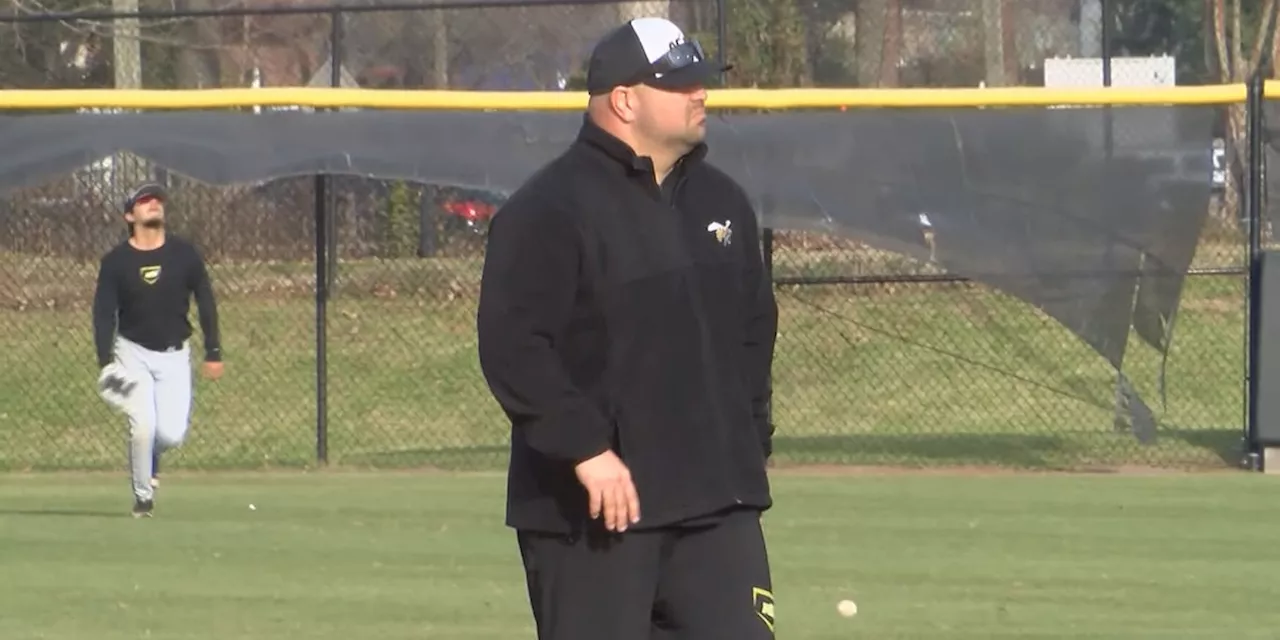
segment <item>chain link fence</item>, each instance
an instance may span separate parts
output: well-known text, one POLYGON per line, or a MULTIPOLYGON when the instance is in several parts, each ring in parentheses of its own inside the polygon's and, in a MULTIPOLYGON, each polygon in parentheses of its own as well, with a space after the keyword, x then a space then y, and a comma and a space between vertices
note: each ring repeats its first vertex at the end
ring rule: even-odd
MULTIPOLYGON (((944 269, 847 238, 790 230, 774 230, 770 245, 783 318, 775 374, 774 416, 783 438, 776 448, 783 460, 808 463, 968 464, 1061 467, 1134 464, 1218 466, 1240 462, 1244 403, 1247 239, 1239 195, 1246 167, 1244 129, 1231 127, 1230 110, 1242 122, 1243 105, 1219 110, 1213 148, 1192 159, 1171 159, 1171 170, 1202 178, 1213 194, 1210 214, 1182 293, 1173 346, 1167 360, 1150 353, 1128 353, 1126 375, 1160 383, 1145 385, 1144 396, 1159 399, 1160 440, 1154 445, 1137 444, 1117 418, 1117 396, 1097 392, 1115 385, 1116 374, 1098 355, 1040 310, 997 290, 944 269)), ((778 86, 949 87, 1043 86, 1052 88, 1174 86, 1244 81, 1219 69, 1218 48, 1229 52, 1230 11, 1219 22, 1199 3, 1113 0, 863 0, 807 5, 790 16, 802 29, 771 28, 769 37, 808 42, 809 57, 748 69, 778 86)), ((1259 43, 1260 10, 1236 7, 1251 44, 1259 43)), ((1125 129, 1108 130, 1107 146, 1124 147, 1125 129)), ((732 58, 740 55, 739 41, 731 40, 732 58)))
MULTIPOLYGON (((503 195, 448 187, 342 176, 292 178, 232 187, 205 186, 122 155, 104 159, 56 182, 5 194, 0 203, 0 346, 15 362, 0 373, 0 468, 117 468, 124 456, 124 424, 95 396, 90 307, 98 257, 125 236, 119 205, 128 186, 147 176, 170 186, 172 230, 195 241, 209 261, 222 316, 228 375, 215 384, 198 379, 190 439, 167 466, 211 468, 308 465, 322 454, 331 464, 493 466, 505 460, 507 423, 485 388, 475 357, 474 316, 486 224, 503 195)), ((1100 56, 1112 55, 1111 84, 1217 82, 1203 52, 1215 35, 1180 3, 1068 0, 869 0, 804 3, 764 0, 729 3, 723 20, 711 0, 382 10, 373 3, 348 3, 344 12, 234 12, 213 1, 191 5, 221 15, 152 17, 116 29, 110 20, 64 19, 3 24, 25 47, 0 55, 0 85, 9 88, 327 86, 553 91, 580 87, 584 59, 596 38, 628 16, 668 14, 715 52, 725 42, 735 86, 1090 86, 1105 82, 1100 56), (1117 62, 1156 54, 1149 63, 1117 62)), ((845 237, 771 229, 768 247, 782 312, 774 386, 778 463, 988 464, 1044 467, 1129 464, 1218 465, 1234 462, 1243 425, 1245 241, 1225 177, 1214 181, 1216 205, 1184 289, 1171 357, 1131 356, 1139 378, 1166 380, 1159 443, 1143 446, 1115 426, 1115 397, 1097 392, 1116 376, 1094 352, 1035 308, 982 284, 845 237)), ((114 7, 45 3, 44 11, 110 10, 114 7)), ((423 140, 423 153, 450 153, 423 140)))
POLYGON ((1237 241, 1211 237, 1202 242, 1195 272, 1184 282, 1171 349, 1167 359, 1131 339, 1123 373, 1140 384, 1144 397, 1155 400, 1159 434, 1155 444, 1139 444, 1120 410, 1115 371, 1095 352, 1055 320, 1023 300, 941 268, 851 240, 798 232, 773 232, 774 277, 782 313, 774 375, 774 418, 781 438, 776 447, 783 462, 928 465, 935 464, 986 465, 1059 468, 1116 465, 1219 466, 1240 460, 1244 403, 1246 282, 1237 241))

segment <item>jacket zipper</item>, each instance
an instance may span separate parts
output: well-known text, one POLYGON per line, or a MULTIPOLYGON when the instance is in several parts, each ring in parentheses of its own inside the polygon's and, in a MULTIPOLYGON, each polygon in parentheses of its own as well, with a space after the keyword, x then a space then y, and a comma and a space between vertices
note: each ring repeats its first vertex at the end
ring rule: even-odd
MULTIPOLYGON (((689 244, 688 227, 688 221, 684 220, 682 213, 677 205, 680 193, 688 178, 688 172, 682 170, 671 193, 671 199, 668 206, 677 217, 680 240, 692 255, 692 250, 689 244)), ((701 302, 701 296, 697 288, 697 282, 689 282, 689 289, 694 297, 701 302)), ((733 491, 731 483, 730 492, 735 505, 742 505, 744 501, 739 493, 733 491)), ((736 472, 736 468, 731 468, 730 473, 736 472)))

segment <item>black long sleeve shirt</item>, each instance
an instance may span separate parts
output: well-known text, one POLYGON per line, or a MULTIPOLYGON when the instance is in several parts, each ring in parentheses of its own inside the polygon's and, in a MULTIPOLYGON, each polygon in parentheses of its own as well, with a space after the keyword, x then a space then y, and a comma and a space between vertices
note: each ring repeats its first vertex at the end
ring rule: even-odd
POLYGON ((705 145, 686 156, 659 188, 650 162, 587 120, 576 143, 513 194, 491 223, 477 318, 480 364, 490 388, 513 424, 506 522, 517 529, 569 532, 590 526, 585 493, 574 476, 574 464, 612 448, 628 465, 642 505, 639 529, 700 522, 733 508, 770 508, 771 500, 766 468, 773 430, 768 421, 769 383, 778 313, 771 284, 763 264, 756 219, 746 194, 731 178, 704 161, 705 145))
POLYGON ((192 327, 188 319, 190 297, 194 295, 204 343, 204 360, 221 361, 222 357, 215 297, 203 258, 191 242, 167 233, 165 242, 157 249, 141 250, 124 241, 101 258, 93 306, 93 329, 98 363, 101 368, 112 361, 116 334, 149 349, 160 351, 178 347, 192 335, 192 327))

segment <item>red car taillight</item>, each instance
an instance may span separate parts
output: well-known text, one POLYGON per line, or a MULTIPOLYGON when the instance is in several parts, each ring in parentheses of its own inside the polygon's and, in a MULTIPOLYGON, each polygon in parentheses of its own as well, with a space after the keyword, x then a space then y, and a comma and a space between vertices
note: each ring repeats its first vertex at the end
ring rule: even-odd
POLYGON ((449 201, 444 204, 445 210, 470 222, 478 222, 487 220, 494 214, 494 207, 491 205, 482 201, 472 200, 467 200, 463 201, 449 201))

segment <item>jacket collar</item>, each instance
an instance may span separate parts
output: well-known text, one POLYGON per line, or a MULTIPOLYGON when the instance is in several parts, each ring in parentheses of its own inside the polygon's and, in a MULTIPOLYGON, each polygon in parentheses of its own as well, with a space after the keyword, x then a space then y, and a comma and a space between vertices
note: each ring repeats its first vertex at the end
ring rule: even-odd
MULTIPOLYGON (((630 146, 594 123, 589 116, 583 115, 583 123, 578 135, 578 140, 601 151, 608 157, 616 161, 628 170, 652 175, 653 167, 651 158, 644 156, 638 156, 630 146)), ((698 162, 705 158, 708 148, 705 142, 701 142, 677 162, 677 167, 682 168, 692 162, 698 162)))

